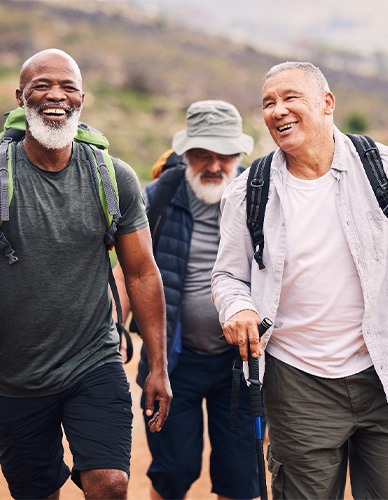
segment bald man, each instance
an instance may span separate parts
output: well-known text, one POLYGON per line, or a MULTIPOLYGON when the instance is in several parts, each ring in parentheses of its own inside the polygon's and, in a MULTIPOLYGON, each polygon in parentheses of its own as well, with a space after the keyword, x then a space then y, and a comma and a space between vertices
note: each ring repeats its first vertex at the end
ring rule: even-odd
MULTIPOLYGON (((59 498, 60 489, 70 475, 86 496, 93 498, 127 498, 132 422, 131 395, 119 350, 119 337, 113 320, 108 288, 109 261, 103 241, 106 223, 94 184, 84 146, 74 141, 84 100, 81 72, 73 58, 59 49, 48 49, 35 54, 22 65, 16 97, 19 106, 25 107, 26 135, 14 148, 14 195, 10 208, 10 220, 3 223, 1 229, 18 253, 19 261, 11 266, 0 254, 0 462, 13 498, 59 498), (63 458, 62 427, 65 432, 73 455, 74 465, 71 473, 63 458)), ((120 218, 116 238, 116 251, 125 276, 126 287, 145 341, 151 369, 146 382, 146 405, 152 431, 160 431, 168 414, 171 394, 166 367, 165 328, 165 305, 161 279, 152 254, 152 246, 139 182, 133 169, 120 160, 112 158, 120 194, 120 218)))

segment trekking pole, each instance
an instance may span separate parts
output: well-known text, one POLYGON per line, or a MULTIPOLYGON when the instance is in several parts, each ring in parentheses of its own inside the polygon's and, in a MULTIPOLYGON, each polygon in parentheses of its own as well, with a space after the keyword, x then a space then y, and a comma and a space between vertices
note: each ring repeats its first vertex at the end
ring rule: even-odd
MULTIPOLYGON (((268 498, 266 479, 266 474, 261 423, 261 417, 264 417, 264 408, 261 384, 259 378, 259 359, 252 357, 250 350, 249 349, 248 358, 249 376, 248 381, 250 382, 249 389, 251 413, 255 418, 256 452, 259 472, 259 480, 260 496, 262 500, 267 500, 268 498)), ((265 317, 259 325, 259 338, 273 325, 272 321, 265 317)))

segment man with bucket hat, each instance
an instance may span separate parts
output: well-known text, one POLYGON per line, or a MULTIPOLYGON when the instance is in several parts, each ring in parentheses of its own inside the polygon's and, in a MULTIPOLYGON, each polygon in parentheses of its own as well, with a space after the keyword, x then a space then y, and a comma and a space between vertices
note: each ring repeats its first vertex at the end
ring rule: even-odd
MULTIPOLYGON (((186 165, 181 171, 181 178, 169 204, 165 221, 154 244, 155 258, 162 275, 167 306, 168 368, 173 395, 169 416, 161 433, 152 433, 147 430, 148 419, 145 415, 148 443, 153 458, 147 473, 151 481, 151 499, 182 499, 201 472, 204 432, 203 402, 206 401, 208 430, 211 443, 210 472, 213 492, 221 498, 254 498, 259 496, 257 464, 252 419, 250 413, 248 387, 241 383, 239 424, 236 430, 230 430, 232 370, 234 349, 219 338, 222 333, 216 310, 211 301, 210 276, 217 254, 219 238, 220 199, 226 187, 238 175, 241 153, 250 154, 253 148, 253 138, 243 133, 241 113, 231 104, 220 100, 205 100, 192 103, 186 113, 186 129, 175 133, 172 143, 173 150, 184 158, 186 165)), ((151 208, 159 184, 172 169, 168 169, 145 188, 147 203, 151 208)), ((148 362, 143 348, 136 381, 142 386, 148 371, 148 362)), ((125 313, 129 311, 128 301, 123 297, 122 304, 125 313)))

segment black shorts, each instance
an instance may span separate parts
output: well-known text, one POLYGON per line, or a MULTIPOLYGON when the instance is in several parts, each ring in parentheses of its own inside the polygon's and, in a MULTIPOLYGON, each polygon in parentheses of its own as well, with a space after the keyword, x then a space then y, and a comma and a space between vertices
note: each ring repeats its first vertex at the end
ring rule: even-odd
POLYGON ((109 363, 85 375, 80 381, 64 392, 46 397, 26 398, 0 397, 0 463, 11 493, 14 498, 34 499, 45 498, 59 489, 69 477, 70 471, 64 460, 64 452, 62 444, 62 425, 65 432, 74 460, 72 479, 81 488, 79 470, 112 469, 124 470, 129 476, 132 424, 132 404, 128 381, 122 363, 109 363))

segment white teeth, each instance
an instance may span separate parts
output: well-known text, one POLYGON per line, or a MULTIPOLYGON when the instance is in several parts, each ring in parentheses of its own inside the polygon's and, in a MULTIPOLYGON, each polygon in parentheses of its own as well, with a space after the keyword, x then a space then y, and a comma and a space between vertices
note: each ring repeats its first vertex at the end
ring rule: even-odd
POLYGON ((44 114, 50 114, 63 115, 65 114, 65 110, 57 108, 49 108, 45 110, 44 109, 44 114))
POLYGON ((292 128, 293 124, 289 124, 279 127, 278 128, 279 131, 282 132, 286 130, 288 130, 292 128))

